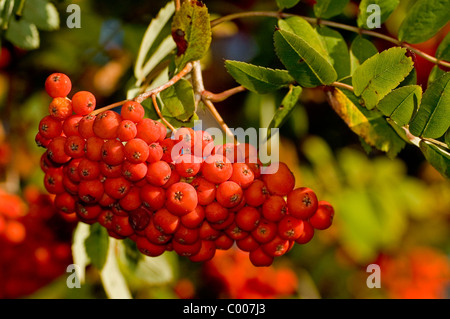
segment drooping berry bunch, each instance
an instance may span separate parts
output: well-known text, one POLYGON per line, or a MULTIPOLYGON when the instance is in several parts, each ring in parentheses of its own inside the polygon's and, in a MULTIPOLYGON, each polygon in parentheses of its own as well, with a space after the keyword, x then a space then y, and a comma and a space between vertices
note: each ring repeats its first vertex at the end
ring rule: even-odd
POLYGON ((146 255, 155 257, 170 249, 196 262, 210 260, 218 249, 228 249, 234 245, 247 252, 251 261, 255 266, 269 266, 276 257, 284 254, 296 243, 303 244, 312 239, 315 229, 324 229, 330 227, 334 213, 333 207, 325 201, 319 201, 311 189, 304 187, 294 189, 296 180, 287 165, 281 162, 276 173, 262 174, 256 150, 249 144, 226 144, 215 147, 213 139, 207 131, 180 128, 169 137, 166 127, 160 122, 144 117, 144 108, 138 102, 128 101, 121 107, 120 114, 110 110, 98 113, 94 112, 96 101, 92 93, 85 91, 75 93, 70 100, 67 96, 71 89, 70 79, 65 74, 51 74, 46 81, 46 90, 53 99, 49 107, 49 114, 41 120, 36 138, 37 143, 47 149, 42 157, 41 166, 45 173, 44 185, 49 193, 56 194, 54 204, 62 212, 76 215, 80 221, 91 224, 98 222, 108 230, 110 236, 122 239, 127 237, 135 241, 139 250, 146 255))

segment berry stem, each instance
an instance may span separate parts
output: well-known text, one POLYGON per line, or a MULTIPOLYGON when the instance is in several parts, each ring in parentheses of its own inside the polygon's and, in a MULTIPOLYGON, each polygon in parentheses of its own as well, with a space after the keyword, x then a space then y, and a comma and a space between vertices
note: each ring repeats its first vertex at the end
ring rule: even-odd
POLYGON ((368 30, 332 21, 315 18, 299 15, 280 12, 268 11, 253 11, 251 12, 244 12, 227 15, 213 20, 211 22, 211 27, 217 26, 218 24, 236 19, 250 17, 271 17, 279 19, 296 16, 304 19, 312 24, 329 26, 330 27, 341 29, 360 34, 362 34, 378 38, 402 47, 406 48, 430 62, 450 69, 450 62, 438 59, 408 44, 402 42, 396 38, 379 33, 374 31, 368 30))
POLYGON ((202 96, 209 100, 213 102, 221 102, 233 95, 246 90, 246 87, 245 89, 242 85, 227 90, 220 93, 216 93, 216 94, 206 90, 202 92, 202 96))
POLYGON ((203 95, 202 100, 205 105, 217 122, 223 131, 229 136, 235 138, 233 133, 229 128, 215 107, 212 101, 207 98, 203 95))
POLYGON ((338 82, 334 82, 329 85, 332 86, 343 89, 350 90, 348 91, 354 92, 354 90, 352 86, 344 83, 338 82))
POLYGON ((90 113, 90 115, 96 115, 103 112, 114 108, 122 105, 128 101, 130 100, 121 100, 123 101, 116 102, 112 104, 106 106, 93 111, 93 112, 90 113))
POLYGON ((174 126, 173 126, 165 119, 160 110, 157 102, 156 97, 157 94, 154 94, 151 96, 154 108, 157 114, 160 118, 163 123, 173 132, 177 131, 176 130, 174 126))
POLYGON ((173 85, 177 82, 187 74, 192 71, 194 65, 190 62, 185 65, 185 66, 182 70, 170 79, 169 81, 162 85, 149 91, 143 93, 134 98, 133 100, 139 103, 140 103, 150 97, 154 94, 157 94, 168 88, 173 85))

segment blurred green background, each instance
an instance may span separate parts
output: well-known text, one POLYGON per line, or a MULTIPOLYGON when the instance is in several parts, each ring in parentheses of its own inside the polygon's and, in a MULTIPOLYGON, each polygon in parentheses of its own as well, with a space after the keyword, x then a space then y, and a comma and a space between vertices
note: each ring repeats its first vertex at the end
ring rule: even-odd
MULTIPOLYGON (((271 269, 254 269, 237 255, 221 253, 205 265, 191 263, 168 252, 136 270, 123 265, 133 295, 137 298, 237 297, 274 298, 448 298, 450 294, 449 278, 450 228, 450 182, 446 180, 425 161, 419 149, 408 145, 394 160, 377 151, 365 152, 359 139, 332 110, 321 89, 305 89, 297 106, 280 132, 280 158, 288 164, 295 174, 297 186, 307 186, 315 190, 319 198, 332 202, 336 211, 333 227, 325 231, 318 232, 309 244, 295 246, 288 254, 276 260, 271 269), (373 263, 381 265, 381 288, 368 288, 366 266, 373 263), (246 273, 230 275, 230 267, 246 269, 246 273), (285 286, 293 278, 295 283, 290 287, 285 286)), ((39 163, 42 152, 34 143, 39 120, 46 114, 50 99, 44 92, 44 81, 51 72, 64 72, 72 79, 73 91, 86 90, 95 93, 99 107, 122 100, 133 83, 133 67, 142 37, 150 21, 166 1, 81 0, 53 2, 59 13, 61 27, 53 31, 39 30, 40 46, 34 50, 21 49, 3 37, 0 61, 0 126, 1 187, 4 192, 18 196, 28 205, 24 190, 33 187, 44 191, 39 163), (65 23, 70 14, 66 9, 71 2, 81 7, 81 28, 69 29, 65 23)), ((214 29, 210 53, 203 61, 205 88, 212 92, 220 92, 237 85, 224 68, 224 59, 233 59, 270 67, 281 67, 274 53, 272 36, 277 20, 269 18, 248 18, 223 24, 214 29)), ((267 127, 284 93, 260 95, 247 92, 235 95, 216 105, 229 127, 267 127)), ((54 281, 46 283, 30 295, 12 295, 14 297, 49 298, 105 298, 97 270, 89 269, 82 289, 68 289, 66 285, 67 272, 54 273, 54 281)), ((217 16, 248 10, 277 10, 275 0, 205 0, 211 16, 217 16)), ((404 0, 379 32, 394 36, 407 8, 415 1, 404 0)), ((359 1, 351 1, 343 13, 333 20, 355 26, 359 1)), ((416 62, 419 83, 425 87, 432 65, 418 58, 416 62)), ((431 55, 449 29, 445 28, 435 38, 416 46, 431 55)), ((291 12, 312 16, 312 1, 302 0, 291 12)), ((385 49, 387 44, 378 40, 373 43, 380 49, 385 49)), ((355 35, 342 31, 343 36, 350 42, 355 35)), ((2 258, 0 264, 11 262, 2 258)), ((1 266, 3 272, 9 267, 1 266)))

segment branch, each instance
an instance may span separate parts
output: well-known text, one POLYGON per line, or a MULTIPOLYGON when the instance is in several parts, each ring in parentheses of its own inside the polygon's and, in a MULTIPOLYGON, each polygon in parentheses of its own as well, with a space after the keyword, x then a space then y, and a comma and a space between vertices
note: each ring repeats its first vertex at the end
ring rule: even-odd
POLYGON ((99 109, 97 109, 91 112, 90 115, 96 115, 103 112, 114 108, 122 105, 128 101, 130 100, 123 100, 118 102, 117 102, 106 106, 99 109))
POLYGON ((140 103, 153 95, 153 94, 157 94, 168 88, 173 85, 177 82, 192 70, 193 66, 193 64, 191 63, 187 63, 185 67, 178 73, 167 82, 164 84, 160 86, 149 91, 143 93, 134 98, 133 100, 139 103, 140 103))
POLYGON ((233 133, 229 128, 215 107, 212 101, 207 98, 204 96, 202 96, 202 100, 205 105, 217 122, 223 131, 229 136, 234 138, 234 134, 233 133))
POLYGON ((159 117, 164 124, 173 132, 177 131, 176 130, 174 126, 173 126, 165 119, 160 110, 157 102, 156 97, 157 94, 154 94, 151 96, 153 105, 156 112, 159 117))
POLYGON ((405 47, 428 61, 447 68, 450 68, 450 62, 438 59, 420 50, 415 48, 408 44, 404 43, 393 37, 388 36, 374 31, 362 29, 360 28, 332 21, 293 14, 270 11, 255 11, 251 12, 243 12, 224 16, 211 21, 211 27, 217 26, 218 24, 236 19, 250 17, 269 17, 281 19, 295 16, 302 18, 312 24, 328 26, 374 37, 390 42, 398 46, 405 47))
POLYGON ((246 90, 247 89, 242 86, 238 86, 236 87, 216 94, 209 91, 205 90, 202 92, 202 96, 209 100, 213 102, 221 102, 233 95, 246 90))
POLYGON ((354 92, 353 86, 343 83, 339 82, 334 82, 329 85, 332 86, 339 88, 348 90, 352 92, 354 92))

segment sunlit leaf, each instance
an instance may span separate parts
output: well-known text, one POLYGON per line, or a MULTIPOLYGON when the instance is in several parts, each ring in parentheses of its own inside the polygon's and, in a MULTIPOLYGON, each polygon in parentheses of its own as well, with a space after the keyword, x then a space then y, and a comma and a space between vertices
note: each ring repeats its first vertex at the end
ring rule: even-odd
POLYGON ((436 145, 426 141, 420 141, 420 148, 425 157, 430 164, 446 178, 450 178, 450 154, 448 149, 446 150, 436 145))
POLYGON ((378 13, 371 10, 371 6, 376 5, 379 9, 379 23, 381 24, 385 22, 398 5, 400 1, 398 0, 361 0, 359 7, 359 14, 357 19, 357 23, 360 28, 371 29, 367 24, 368 21, 371 15, 378 13))
POLYGON ((330 62, 316 50, 316 49, 303 39, 291 32, 280 29, 274 33, 275 50, 278 56, 289 72, 300 85, 306 87, 314 87, 323 84, 329 84, 333 82, 337 79, 337 74, 330 62))
POLYGON ((450 9, 450 0, 418 0, 411 8, 408 12, 400 27, 398 34, 399 40, 402 41, 414 44, 424 42, 432 37, 449 21, 450 9))
POLYGON ((97 269, 101 270, 106 262, 109 240, 109 236, 107 231, 104 227, 97 223, 90 226, 90 232, 84 243, 85 245, 86 252, 91 262, 97 269))
POLYGON ((38 48, 40 44, 40 40, 39 33, 37 28, 34 24, 30 23, 24 19, 20 19, 18 20, 14 19, 10 19, 8 28, 5 35, 6 39, 15 45, 25 50, 30 50, 38 48))
POLYGON ((314 6, 314 12, 315 16, 319 18, 328 19, 334 16, 339 15, 343 11, 347 4, 348 4, 349 0, 316 0, 316 2, 314 6))
POLYGON ((368 59, 356 69, 353 75, 352 80, 355 95, 363 98, 365 106, 370 110, 374 108, 382 98, 399 85, 411 71, 413 67, 413 63, 410 57, 406 57, 406 49, 397 47, 394 47, 375 55, 368 59))
POLYGON ((416 136, 432 138, 439 138, 446 132, 450 125, 450 72, 444 73, 444 75, 432 82, 423 95, 422 102, 416 115, 410 124, 410 132, 416 136))
POLYGON ((353 74, 357 67, 363 63, 368 59, 378 53, 377 49, 372 42, 366 39, 361 36, 358 36, 353 39, 350 49, 351 70, 352 70, 351 74, 353 74))
POLYGON ((359 105, 358 98, 348 91, 336 89, 327 93, 330 104, 335 111, 344 121, 353 132, 362 138, 367 144, 384 152, 391 158, 395 157, 405 146, 405 142, 385 120, 383 114, 376 110, 369 110, 359 105))
POLYGON ((195 109, 195 102, 193 88, 191 84, 188 80, 181 79, 172 86, 160 93, 160 97, 163 102, 164 110, 169 111, 170 115, 178 120, 183 122, 188 120, 193 116, 195 109))
POLYGON ((237 82, 249 90, 254 92, 263 94, 268 92, 277 90, 294 82, 294 80, 286 70, 272 69, 254 65, 248 63, 228 60, 224 62, 228 72, 237 82))
POLYGON ((178 68, 181 68, 188 62, 201 59, 205 54, 209 48, 211 40, 211 30, 209 14, 206 5, 200 1, 188 0, 183 2, 180 9, 175 14, 172 23, 172 35, 177 47, 177 64, 178 68))
POLYGON ((291 113, 297 104, 302 91, 302 88, 298 86, 292 86, 289 91, 285 96, 282 101, 280 106, 276 111, 268 127, 269 130, 268 135, 269 139, 271 135, 271 128, 278 128, 282 126, 289 117, 291 113))
POLYGON ((377 106, 377 109, 381 111, 384 115, 393 119, 398 125, 402 126, 408 124, 412 116, 420 103, 422 95, 422 90, 420 86, 416 85, 410 85, 401 87, 392 91, 381 100, 377 106))
POLYGON ((44 0, 26 0, 23 9, 23 13, 22 18, 35 25, 39 29, 47 31, 51 31, 59 29, 60 20, 59 18, 59 14, 55 6, 51 2, 44 0))

